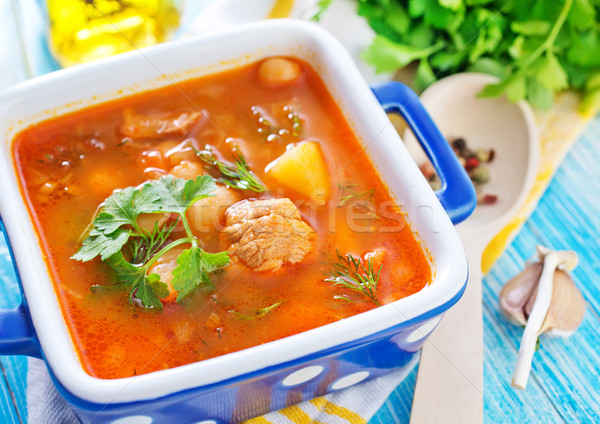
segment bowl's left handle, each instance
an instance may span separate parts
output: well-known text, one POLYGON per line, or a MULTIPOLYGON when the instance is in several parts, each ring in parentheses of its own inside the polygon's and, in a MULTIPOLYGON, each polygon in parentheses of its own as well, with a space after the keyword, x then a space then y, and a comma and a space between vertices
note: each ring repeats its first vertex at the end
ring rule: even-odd
MULTIPOLYGON (((26 355, 41 358, 41 348, 31 320, 28 308, 25 299, 21 291, 22 303, 17 308, 8 310, 0 309, 0 355, 26 355)), ((0 218, 0 231, 4 234, 14 268, 18 279, 18 271, 16 267, 8 235, 1 217, 0 218)))
POLYGON ((473 211, 477 202, 476 192, 465 170, 458 160, 452 149, 435 124, 423 106, 418 97, 410 88, 398 82, 387 82, 371 88, 380 103, 386 112, 398 113, 403 117, 427 155, 439 176, 442 184, 441 188, 435 193, 453 223, 458 224, 468 217, 473 211))

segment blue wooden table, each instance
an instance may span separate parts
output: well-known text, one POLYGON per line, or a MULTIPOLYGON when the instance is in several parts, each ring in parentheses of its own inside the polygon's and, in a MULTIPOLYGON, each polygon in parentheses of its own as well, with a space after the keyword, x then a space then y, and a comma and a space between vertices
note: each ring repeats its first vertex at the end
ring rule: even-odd
MULTIPOLYGON (((484 341, 485 345, 484 386, 484 422, 495 423, 600 423, 600 120, 598 116, 588 126, 560 168, 538 206, 517 237, 484 279, 484 341), (579 254, 580 264, 574 272, 576 282, 583 292, 588 305, 586 317, 580 329, 567 340, 542 338, 540 350, 535 354, 530 381, 526 391, 518 392, 510 388, 510 380, 515 363, 522 330, 506 321, 498 309, 498 294, 504 283, 522 269, 526 260, 534 254, 536 243, 554 248, 574 250, 579 254)), ((14 83, 53 69, 54 63, 41 59, 47 56, 39 28, 43 23, 34 10, 35 0, 0 0, 0 90, 14 83), (19 43, 19 39, 25 39, 26 52, 19 43)), ((0 422, 12 423, 27 422, 26 393, 27 359, 23 357, 0 357, 0 422)), ((408 422, 416 375, 416 367, 406 380, 393 392, 370 422, 375 424, 408 422)), ((20 304, 20 296, 4 239, 0 236, 0 308, 11 308, 20 304)))

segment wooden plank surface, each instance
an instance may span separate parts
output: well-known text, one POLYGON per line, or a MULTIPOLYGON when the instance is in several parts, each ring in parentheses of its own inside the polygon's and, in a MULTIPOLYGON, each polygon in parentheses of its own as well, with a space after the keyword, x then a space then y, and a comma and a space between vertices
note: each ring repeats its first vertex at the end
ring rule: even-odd
MULTIPOLYGON (((484 368, 484 421, 490 423, 504 422, 509 423, 600 423, 600 380, 598 373, 600 366, 600 117, 596 117, 587 128, 563 163, 530 219, 484 280, 483 290, 485 359, 484 368), (524 264, 534 254, 536 243, 559 249, 577 250, 581 262, 574 272, 575 282, 581 289, 588 304, 586 316, 580 329, 568 339, 555 339, 544 337, 541 342, 541 348, 534 356, 533 375, 525 392, 517 392, 509 386, 522 332, 520 328, 509 323, 503 318, 498 306, 498 294, 502 286, 523 268, 524 264)), ((372 424, 381 424, 393 422, 407 423, 410 413, 406 400, 412 397, 413 386, 407 381, 396 389, 371 421, 372 424)))

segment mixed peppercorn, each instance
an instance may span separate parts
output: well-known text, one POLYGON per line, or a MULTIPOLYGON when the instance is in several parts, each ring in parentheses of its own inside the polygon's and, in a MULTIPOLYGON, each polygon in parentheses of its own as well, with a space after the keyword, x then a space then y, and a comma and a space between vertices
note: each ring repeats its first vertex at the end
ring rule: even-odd
MULTIPOLYGON (((490 173, 488 168, 485 164, 491 163, 494 159, 495 153, 494 149, 477 149, 473 150, 468 147, 466 141, 462 138, 456 138, 450 143, 461 164, 462 164, 476 189, 478 196, 478 204, 483 204, 490 205, 496 203, 498 198, 497 195, 484 192, 483 188, 490 178, 490 173)), ((430 184, 433 190, 438 190, 441 186, 441 182, 431 163, 427 162, 420 166, 421 171, 430 184)))

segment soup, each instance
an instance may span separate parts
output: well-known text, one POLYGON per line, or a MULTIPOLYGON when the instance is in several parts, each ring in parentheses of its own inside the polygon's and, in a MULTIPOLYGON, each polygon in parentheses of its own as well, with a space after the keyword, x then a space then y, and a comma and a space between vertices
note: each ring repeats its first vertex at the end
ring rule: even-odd
POLYGON ((16 136, 13 151, 21 182, 64 317, 83 368, 92 376, 107 379, 126 377, 187 364, 265 343, 346 318, 415 293, 431 282, 432 272, 428 258, 319 76, 303 61, 276 57, 228 71, 105 103, 34 125, 16 136))

